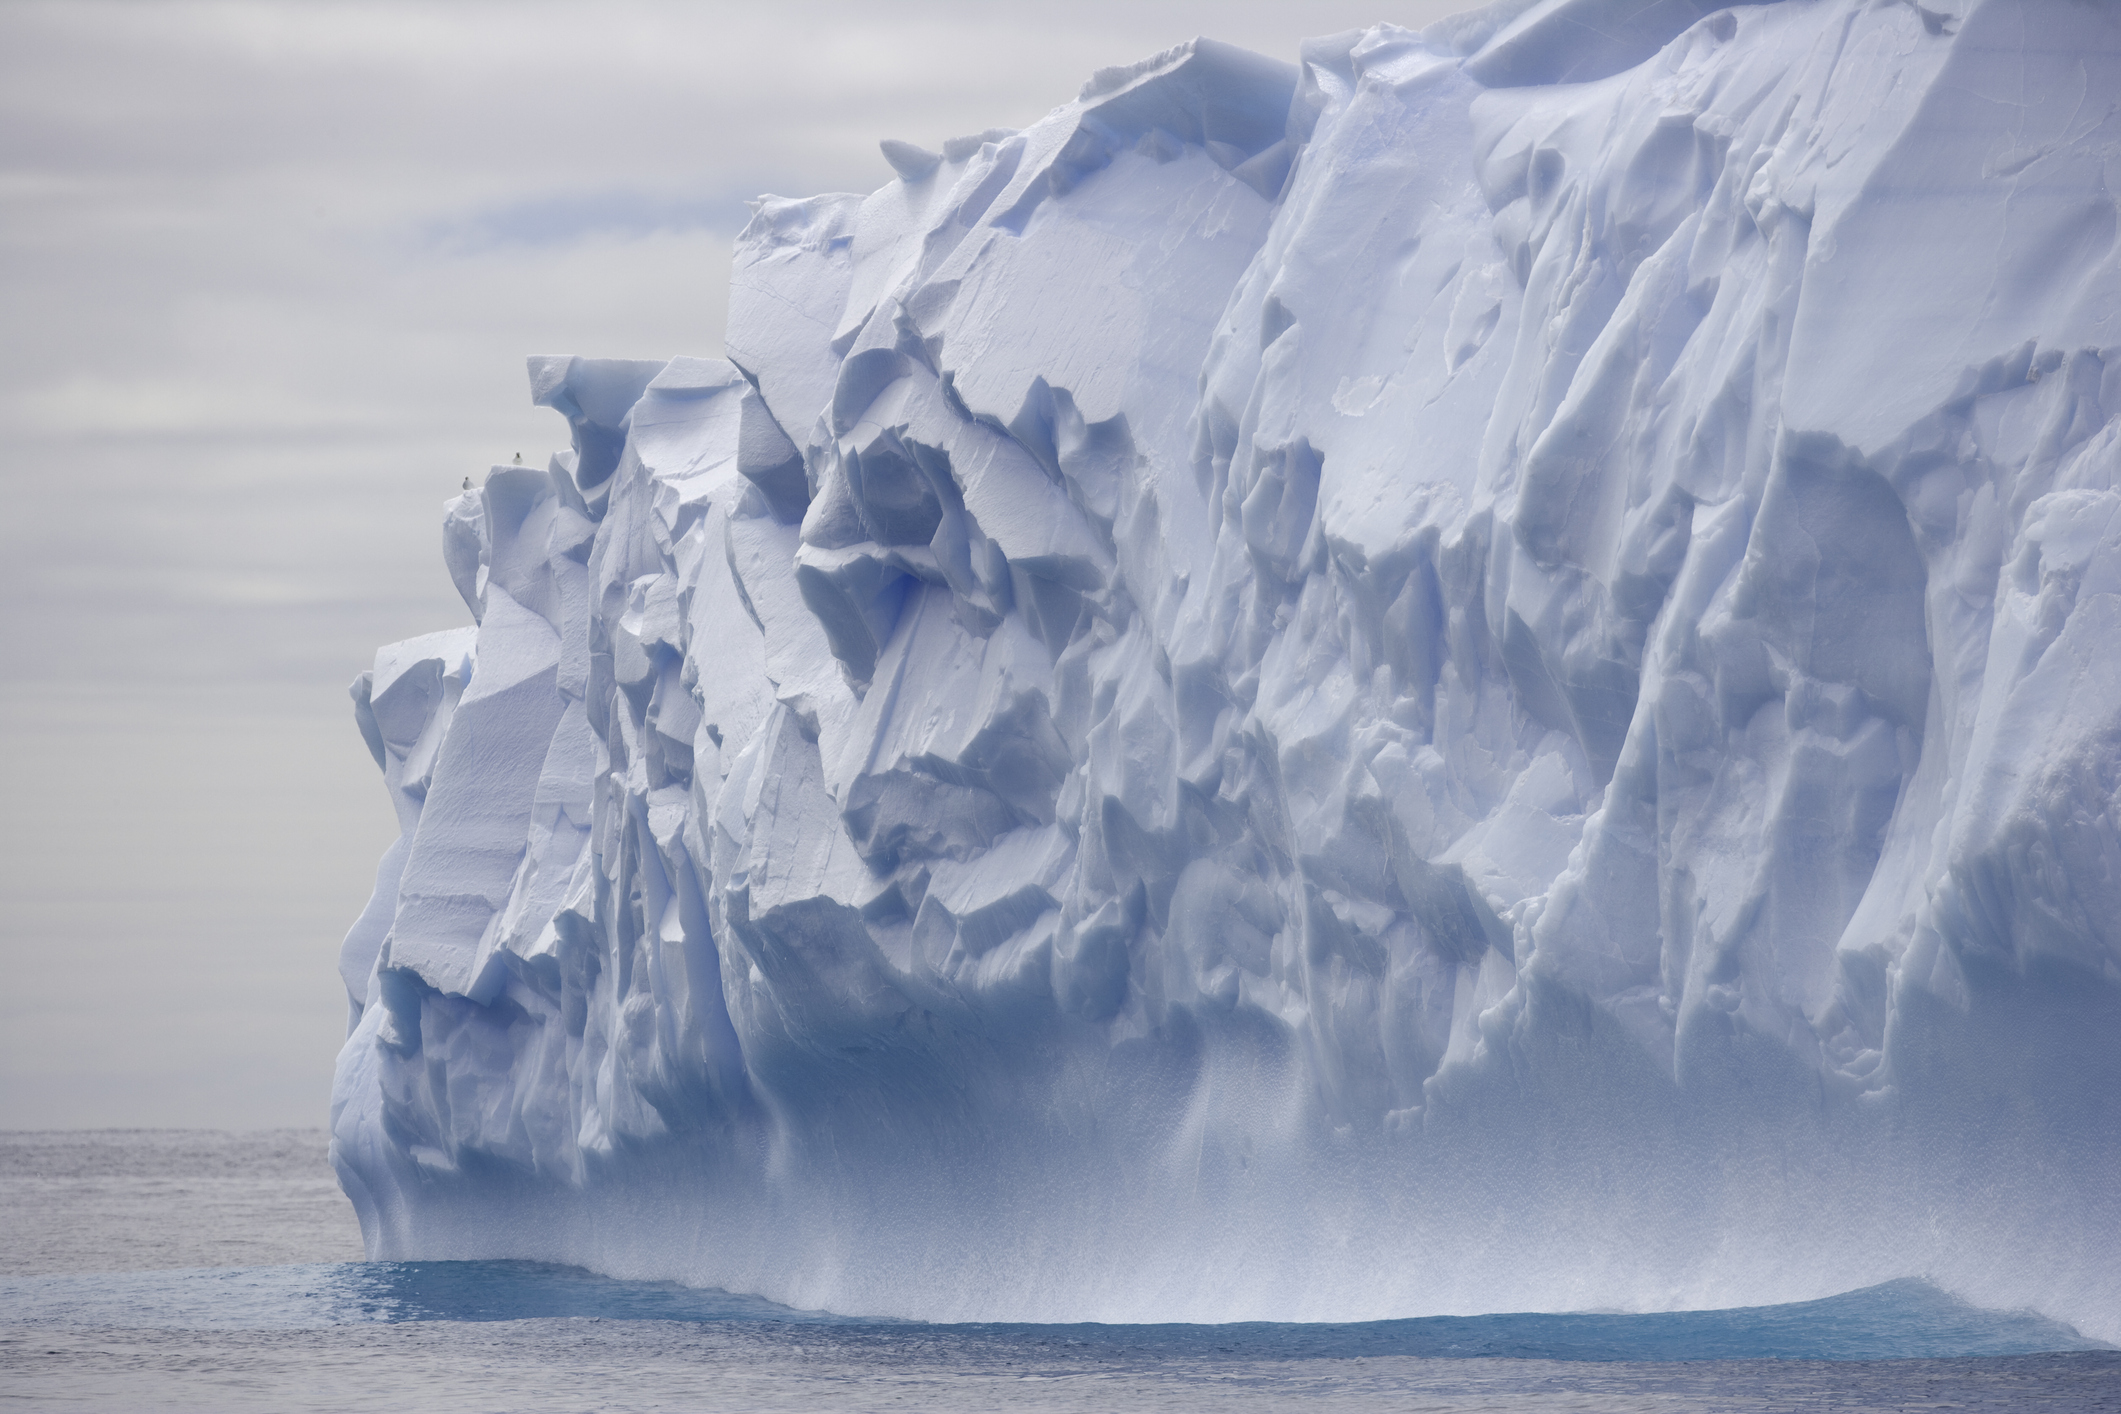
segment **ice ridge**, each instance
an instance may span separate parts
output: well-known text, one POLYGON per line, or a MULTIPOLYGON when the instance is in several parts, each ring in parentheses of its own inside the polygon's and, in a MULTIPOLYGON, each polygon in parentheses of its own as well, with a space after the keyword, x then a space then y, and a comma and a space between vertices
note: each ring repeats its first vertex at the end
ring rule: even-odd
POLYGON ((948 1319, 1357 1319, 1468 1311, 1716 1307, 1807 1299, 1910 1275, 2121 1337, 2121 439, 2120 17, 2062 0, 1795 0, 1703 12, 1691 1, 1548 0, 1307 42, 1295 67, 1203 40, 1109 71, 1030 129, 885 150, 897 179, 871 194, 760 200, 738 244, 724 360, 532 360, 533 395, 572 428, 549 468, 502 466, 446 508, 445 557, 477 625, 384 648, 353 697, 404 829, 343 954, 353 1018, 333 1100, 334 1156, 375 1258, 525 1257, 753 1292, 799 1307, 948 1319))

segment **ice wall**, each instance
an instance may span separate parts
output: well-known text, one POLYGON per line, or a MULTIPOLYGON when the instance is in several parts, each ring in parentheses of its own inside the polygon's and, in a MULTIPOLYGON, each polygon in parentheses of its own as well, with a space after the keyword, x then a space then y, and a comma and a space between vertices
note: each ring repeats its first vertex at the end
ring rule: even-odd
POLYGON ((568 418, 574 446, 545 469, 502 467, 447 509, 445 551, 479 626, 390 647, 354 687, 359 717, 405 825, 344 955, 354 1019, 334 1099, 335 1158, 376 1257, 525 1255, 753 1291, 799 1305, 944 1318, 1351 1318, 1470 1310, 1727 1305, 1811 1297, 1909 1273, 2121 1338, 2121 468, 2120 15, 2072 0, 1795 0, 1702 13, 1689 1, 1547 0, 1310 42, 1294 68, 1204 40, 1097 77, 1033 128, 884 150, 899 178, 871 195, 762 200, 738 247, 725 361, 532 360, 533 395, 568 418))

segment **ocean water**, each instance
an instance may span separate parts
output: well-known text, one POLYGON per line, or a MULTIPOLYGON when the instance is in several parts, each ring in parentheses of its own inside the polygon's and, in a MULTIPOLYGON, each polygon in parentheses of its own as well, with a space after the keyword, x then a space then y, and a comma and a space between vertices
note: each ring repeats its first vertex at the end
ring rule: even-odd
POLYGON ((608 1279, 575 1269, 522 1262, 367 1263, 317 1132, 0 1134, 0 1409, 475 1410, 500 1411, 994 1409, 1844 1410, 1963 1409, 2121 1410, 2121 1355, 2035 1313, 1980 1311, 1917 1279, 1782 1307, 1643 1315, 1512 1314, 1339 1324, 1137 1325, 951 1325, 852 1319, 724 1292, 608 1279))

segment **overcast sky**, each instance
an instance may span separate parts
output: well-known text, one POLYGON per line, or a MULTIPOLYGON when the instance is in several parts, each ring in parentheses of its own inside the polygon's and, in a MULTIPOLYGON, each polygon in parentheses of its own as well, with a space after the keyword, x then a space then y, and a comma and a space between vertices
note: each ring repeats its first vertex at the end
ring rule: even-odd
POLYGON ((346 1015, 334 958, 394 829, 377 773, 352 724, 344 687, 384 642, 469 621, 439 562, 439 509, 465 476, 518 452, 537 463, 566 439, 558 416, 529 407, 522 360, 533 351, 640 357, 719 353, 730 244, 752 195, 871 189, 890 177, 875 144, 1028 125, 1092 73, 1202 32, 1293 60, 1299 38, 1385 21, 1419 27, 1463 0, 1071 0, 1067 3, 330 4, 0 3, 0 415, 7 514, 0 518, 0 737, 9 771, 0 849, 0 1127, 321 1125, 346 1015))

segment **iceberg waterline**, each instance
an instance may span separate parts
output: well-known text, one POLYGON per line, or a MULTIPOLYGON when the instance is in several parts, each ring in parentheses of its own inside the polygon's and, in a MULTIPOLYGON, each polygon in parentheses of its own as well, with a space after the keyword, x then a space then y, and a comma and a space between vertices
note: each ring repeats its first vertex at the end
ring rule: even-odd
POLYGON ((533 396, 568 418, 574 445, 548 468, 502 467, 447 509, 444 553, 478 625, 388 647, 353 695, 404 827, 342 957, 353 1017, 333 1099, 334 1159, 375 1258, 528 1258, 748 1292, 802 1308, 951 1320, 1357 1320, 1448 1312, 1761 1306, 1922 1274, 1985 1307, 2030 1308, 2121 1339, 2121 460, 2121 268, 2116 261, 2121 14, 2070 0, 1964 0, 1956 9, 1802 0, 1725 9, 1550 0, 1308 42, 1295 68, 1204 40, 1107 72, 1031 129, 885 150, 900 178, 871 195, 762 200, 738 244, 724 360, 532 359, 533 396))
POLYGON ((1810 1302, 1769 1308, 1644 1314, 1508 1314, 1345 1323, 938 1325, 798 1311, 758 1298, 668 1283, 619 1281, 577 1269, 518 1260, 326 1264, 0 1277, 0 1310, 25 1327, 140 1330, 308 1330, 369 1323, 442 1322, 684 1322, 732 1334, 767 1326, 800 1345, 803 1331, 900 1360, 917 1350, 965 1365, 999 1354, 1015 1363, 1087 1354, 1239 1362, 1405 1356, 1589 1361, 1932 1360, 2110 1350, 2036 1314, 1980 1311, 1913 1279, 1810 1302))

